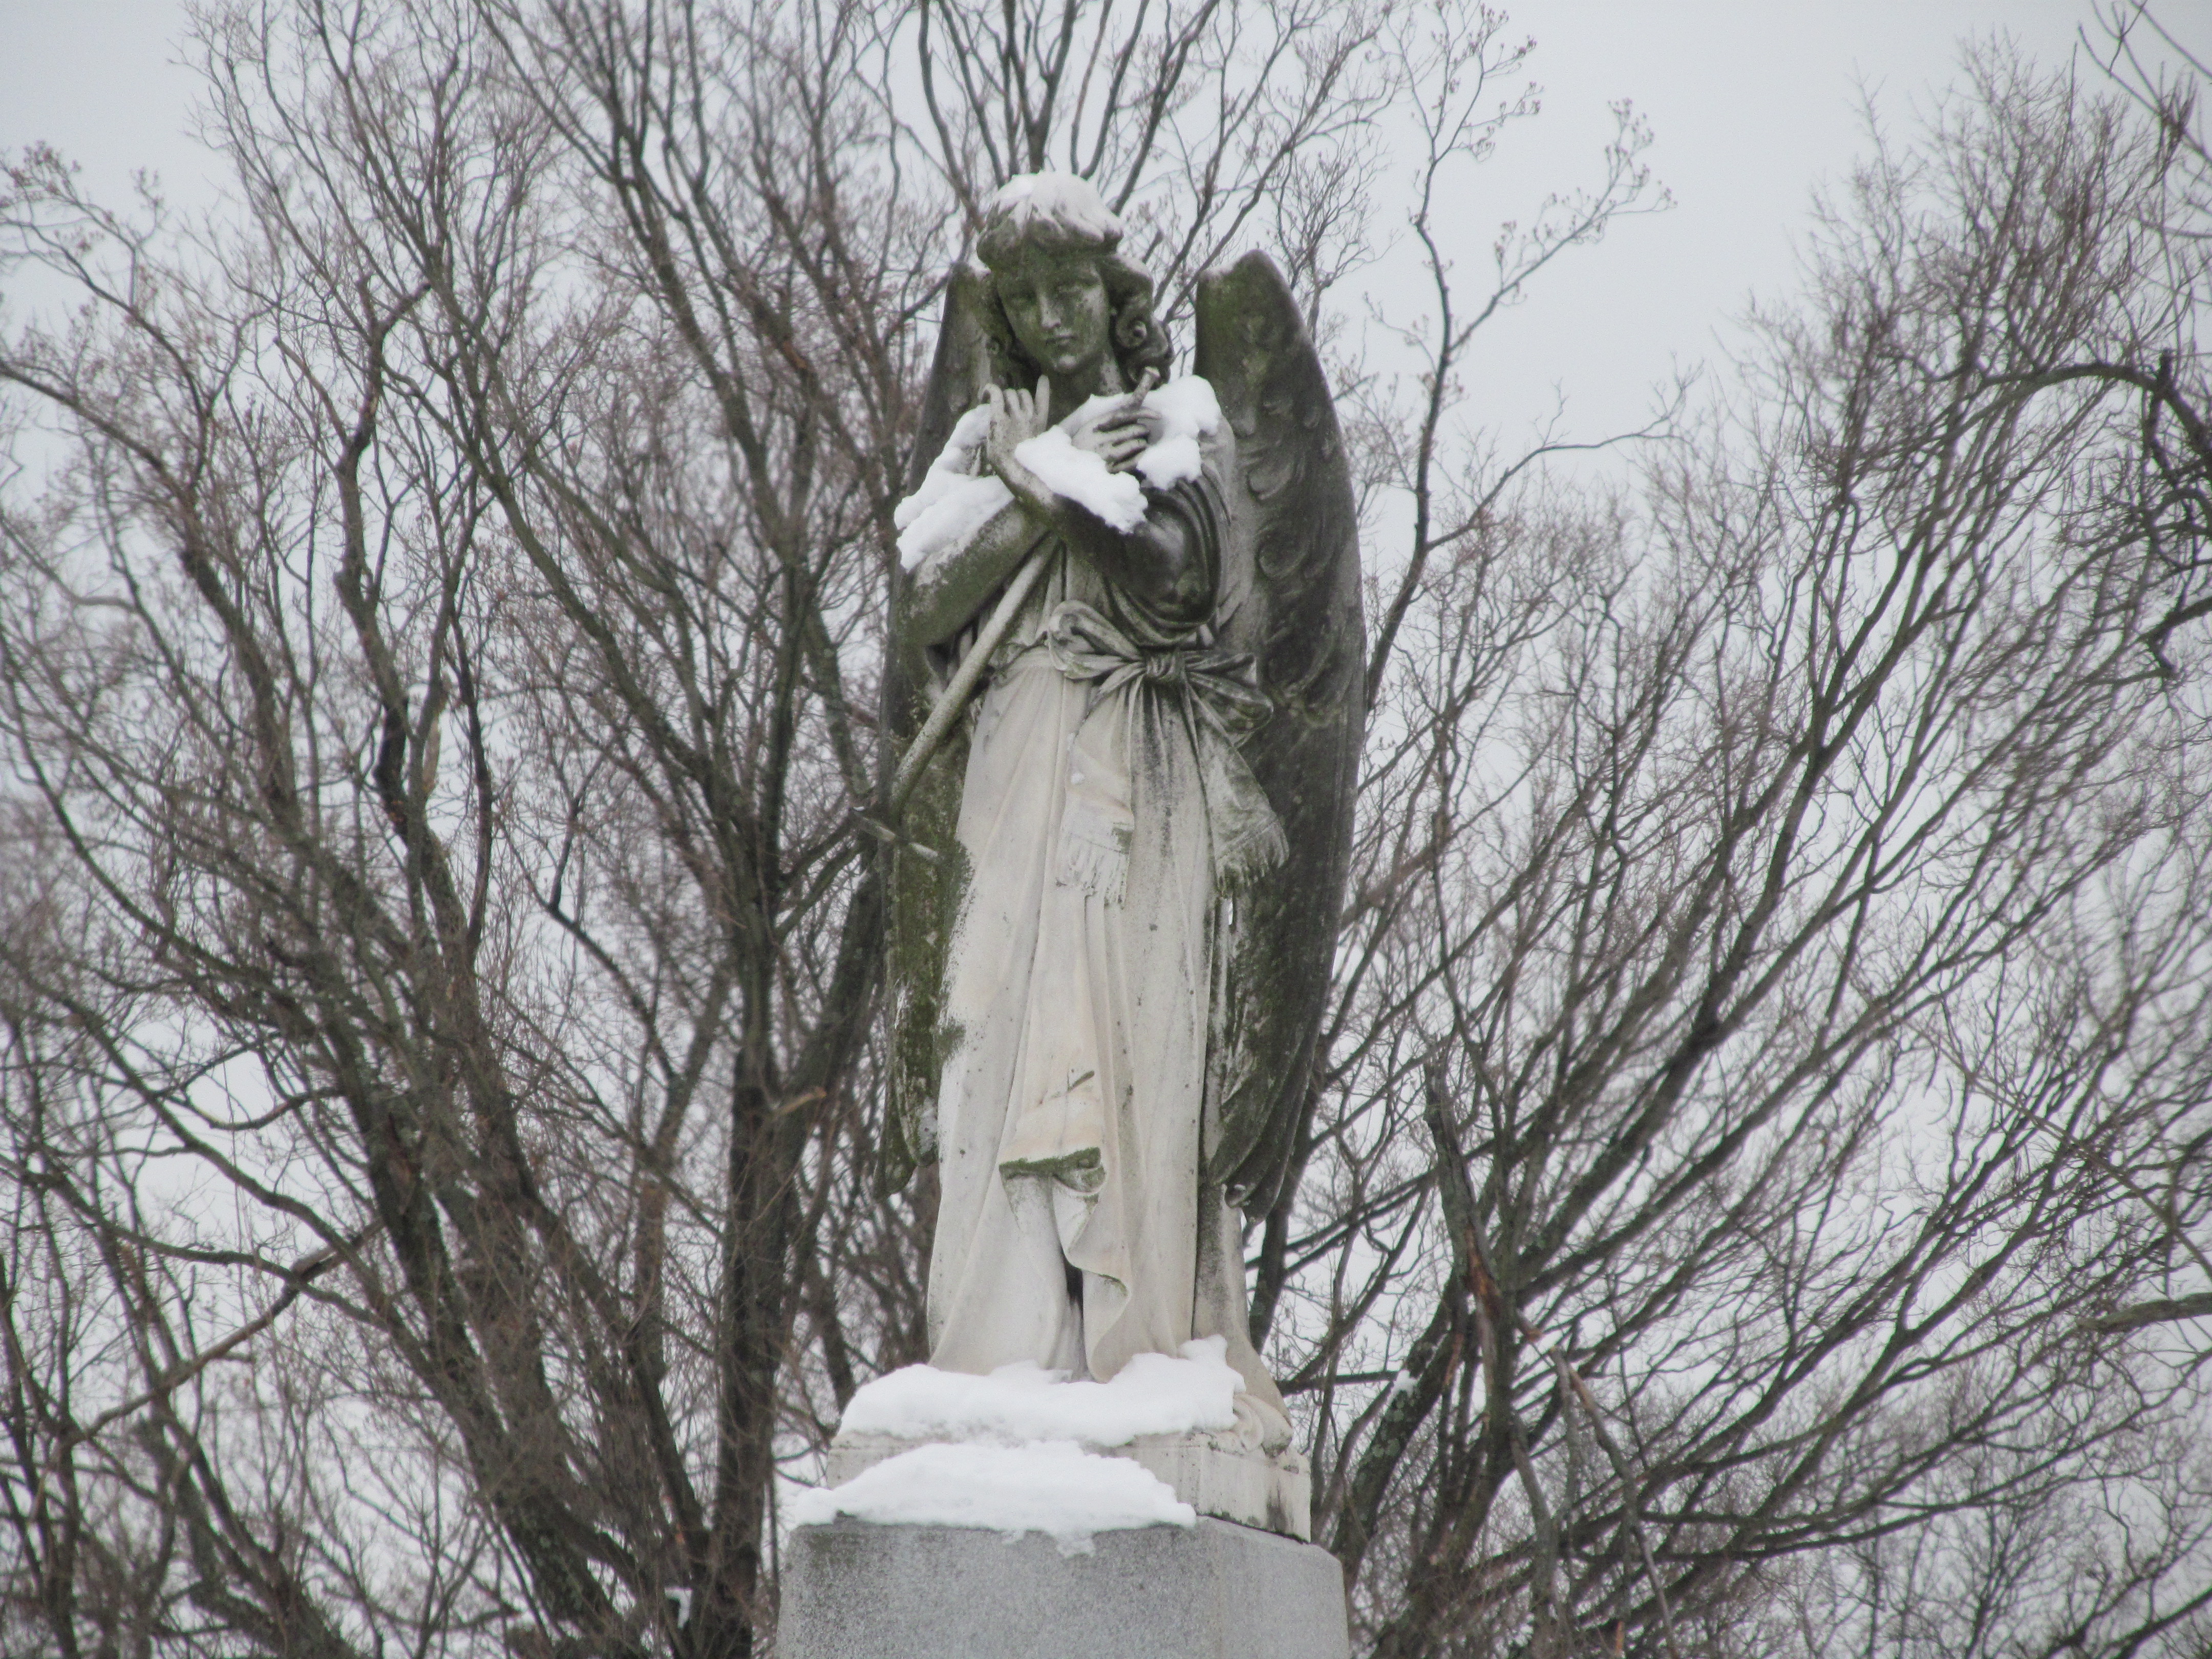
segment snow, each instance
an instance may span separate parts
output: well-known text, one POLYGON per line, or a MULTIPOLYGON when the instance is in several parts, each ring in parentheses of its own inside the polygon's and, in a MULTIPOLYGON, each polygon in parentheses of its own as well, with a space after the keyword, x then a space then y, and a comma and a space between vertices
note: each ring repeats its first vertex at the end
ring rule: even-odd
MULTIPOLYGON (((1202 468, 1200 439, 1218 430, 1222 416, 1211 384, 1198 376, 1184 376, 1149 392, 1142 406, 1159 424, 1154 441, 1133 460, 1133 471, 1111 472, 1100 457, 1076 447, 1068 434, 1088 418, 1127 399, 1111 392, 1090 398, 1060 424, 1018 445, 1015 456, 1048 489, 1126 534, 1143 522, 1146 505, 1138 475, 1158 490, 1199 477, 1202 468)), ((964 413, 916 491, 901 501, 894 511, 902 567, 910 571, 943 552, 958 550, 1012 498, 1002 482, 977 471, 990 421, 987 404, 964 413)))
MULTIPOLYGON (((1025 441, 1015 450, 1016 458, 1057 494, 1081 506, 1113 527, 1127 533, 1142 523, 1145 507, 1142 489, 1133 472, 1111 473, 1101 458, 1075 447, 1066 434, 1098 411, 1127 401, 1121 395, 1103 394, 1088 400, 1058 427, 1025 441)), ((1202 466, 1199 440, 1218 429, 1221 418, 1218 400, 1209 383, 1195 375, 1182 377, 1149 392, 1142 407, 1158 422, 1158 430, 1151 446, 1136 458, 1133 470, 1158 489, 1199 477, 1202 466)))
POLYGON ((1012 178, 994 193, 987 217, 1026 210, 1025 218, 1040 219, 1063 226, 1088 241, 1110 246, 1118 241, 1124 229, 1120 220, 1104 204, 1093 184, 1079 176, 1059 171, 1045 171, 1012 178))
POLYGON ((1201 466, 1199 439, 1215 433, 1223 417, 1211 383, 1194 374, 1171 380, 1149 394, 1145 407, 1162 420, 1162 431, 1151 447, 1136 459, 1135 465, 1155 487, 1164 489, 1200 475, 1201 466))
POLYGON ((961 547, 1013 498, 1005 484, 994 476, 976 476, 976 466, 989 428, 990 412, 987 405, 968 410, 955 426, 945 447, 915 492, 902 500, 893 511, 902 568, 910 572, 937 551, 961 547))
POLYGON ((1179 1357, 1152 1353, 1136 1355, 1109 1382, 1075 1381, 1024 1361, 980 1376, 917 1365, 890 1373, 858 1389, 845 1409, 839 1437, 872 1436, 920 1443, 872 1466, 841 1487, 805 1492, 788 1508, 795 1525, 826 1523, 842 1514, 870 1522, 981 1528, 1014 1534, 1036 1530, 1054 1536, 1065 1553, 1087 1549, 1096 1532, 1162 1524, 1194 1526, 1195 1510, 1156 1476, 1129 1458, 1086 1449, 1123 1446, 1140 1436, 1220 1431, 1234 1427, 1239 1376, 1225 1361, 1225 1341, 1217 1335, 1185 1343, 1179 1357))
POLYGON ((915 1365, 888 1374, 856 1391, 845 1410, 840 1433, 882 1435, 899 1439, 971 1441, 1002 1445, 1065 1439, 1099 1447, 1121 1446, 1139 1436, 1226 1430, 1235 1425, 1234 1397, 1242 1380, 1224 1361, 1225 1341, 1217 1335, 1185 1343, 1179 1358, 1153 1352, 1134 1356, 1110 1382, 1071 1382, 1029 1361, 1004 1366, 985 1376, 915 1365))
MULTIPOLYGON (((1130 472, 1112 472, 1101 457, 1074 447, 1063 424, 1041 433, 1016 447, 1014 458, 1030 471, 1048 490, 1082 507, 1114 528, 1125 533, 1137 529, 1145 519, 1145 501, 1139 479, 1130 472)), ((1078 417, 1096 404, 1108 399, 1094 398, 1076 413, 1078 417)))
POLYGON ((1095 1533, 1161 1524, 1194 1527, 1195 1509, 1176 1499, 1170 1486, 1126 1457, 1091 1455, 1071 1440, 1051 1440, 1018 1446, 927 1443, 874 1465, 841 1488, 810 1490, 793 1501, 788 1510, 795 1525, 826 1524, 843 1514, 866 1522, 986 1528, 1014 1534, 1035 1530, 1053 1536, 1063 1554, 1089 1553, 1095 1533))

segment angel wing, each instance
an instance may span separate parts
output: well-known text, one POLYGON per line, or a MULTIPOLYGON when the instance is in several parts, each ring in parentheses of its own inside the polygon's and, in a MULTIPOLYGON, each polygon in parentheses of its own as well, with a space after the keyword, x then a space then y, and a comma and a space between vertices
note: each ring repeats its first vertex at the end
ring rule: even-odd
POLYGON ((1293 1156, 1306 1103, 1347 870, 1364 713, 1364 641, 1355 502, 1339 425, 1325 375, 1294 298, 1273 262, 1255 251, 1199 280, 1195 371, 1209 381, 1236 435, 1246 496, 1216 613, 1219 643, 1252 655, 1272 711, 1243 749, 1287 832, 1288 858, 1236 897, 1215 1002, 1207 1147, 1208 1173, 1239 1206, 1255 1214, 1273 1204, 1293 1156))
MULTIPOLYGON (((889 850, 886 921, 890 1047, 887 1121, 878 1162, 878 1180, 887 1191, 902 1187, 916 1166, 935 1156, 935 1111, 942 1047, 940 1003, 946 948, 967 881, 957 836, 958 808, 969 747, 965 724, 957 724, 927 764, 906 805, 889 850)), ((917 487, 961 415, 979 402, 994 373, 980 310, 981 272, 963 264, 948 281, 943 320, 909 469, 908 488, 917 487)), ((882 793, 949 678, 952 662, 946 653, 912 645, 903 619, 912 586, 904 570, 894 568, 890 582, 891 621, 881 690, 882 793)))

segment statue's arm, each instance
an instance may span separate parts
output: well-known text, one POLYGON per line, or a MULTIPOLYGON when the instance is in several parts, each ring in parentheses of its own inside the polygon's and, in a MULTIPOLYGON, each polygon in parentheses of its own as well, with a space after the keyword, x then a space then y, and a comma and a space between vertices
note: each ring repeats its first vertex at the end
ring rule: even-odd
POLYGON ((1213 575, 1200 535, 1188 516, 1176 510, 1172 495, 1146 489, 1146 517, 1135 529, 1125 532, 1114 528, 1079 505, 1060 499, 1058 526, 1071 547, 1115 587, 1158 617, 1183 620, 1202 620, 1212 602, 1213 575))
POLYGON ((968 625, 1016 569, 1023 556, 1048 527, 1048 521, 1018 498, 999 511, 959 549, 927 561, 914 571, 902 611, 902 621, 912 641, 925 647, 944 646, 968 625))
POLYGON ((1146 489, 1146 516, 1130 531, 1117 529, 1078 502, 1056 494, 1012 458, 1006 442, 991 459, 1015 498, 958 548, 932 557, 915 570, 901 612, 912 642, 927 647, 943 647, 974 621, 1042 536, 1055 534, 1119 591, 1163 619, 1201 620, 1211 605, 1215 573, 1204 534, 1176 492, 1146 489))
MULTIPOLYGON (((1145 489, 1146 514, 1138 525, 1125 532, 1106 522, 1086 507, 1051 489, 1015 453, 1019 444, 1042 428, 1042 398, 994 388, 988 393, 995 413, 984 450, 993 470, 1035 523, 1056 532, 1073 551, 1120 591, 1161 618, 1201 620, 1212 599, 1215 570, 1202 534, 1177 506, 1176 492, 1145 489)), ((1126 470, 1150 440, 1144 417, 1133 410, 1073 435, 1079 447, 1091 449, 1116 470, 1126 470)))
POLYGON ((975 618, 1042 533, 1054 532, 1121 592, 1136 599, 1151 613, 1166 618, 1201 619, 1211 604, 1213 574, 1200 533, 1170 494, 1147 490, 1147 516, 1133 531, 1121 532, 1078 504, 1045 491, 1037 503, 1018 498, 990 520, 962 549, 920 567, 912 580, 902 615, 912 641, 926 647, 943 647, 975 618))

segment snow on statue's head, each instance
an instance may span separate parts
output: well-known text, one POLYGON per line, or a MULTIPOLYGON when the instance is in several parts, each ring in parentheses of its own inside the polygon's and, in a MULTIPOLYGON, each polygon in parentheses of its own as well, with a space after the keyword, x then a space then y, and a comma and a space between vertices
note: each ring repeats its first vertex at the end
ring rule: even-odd
MULTIPOLYGON (((1164 380, 1172 359, 1172 345, 1152 313, 1153 282, 1145 267, 1117 252, 1124 227, 1089 181, 1069 173, 1048 172, 1015 176, 994 193, 988 204, 976 244, 976 255, 995 278, 1035 259, 1088 258, 1094 261, 1110 303, 1110 346, 1124 381, 1133 384, 1146 368, 1164 380)), ((1041 368, 1018 341, 994 289, 983 318, 995 379, 1001 385, 1036 382, 1041 368)))

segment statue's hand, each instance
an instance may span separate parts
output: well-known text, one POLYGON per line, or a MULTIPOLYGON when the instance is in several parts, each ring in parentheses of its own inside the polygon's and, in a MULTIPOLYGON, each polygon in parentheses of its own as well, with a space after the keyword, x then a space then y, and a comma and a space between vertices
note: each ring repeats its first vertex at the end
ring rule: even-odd
POLYGON ((993 471, 1018 494, 1024 494, 1018 481, 1029 476, 1012 453, 1018 446, 1044 429, 1047 404, 1044 396, 1015 388, 1002 388, 994 386, 986 388, 985 399, 993 414, 984 453, 993 471))
POLYGON ((1140 407, 1116 402, 1068 428, 1068 439, 1074 447, 1098 455, 1111 471, 1126 471, 1154 441, 1154 418, 1140 407))

